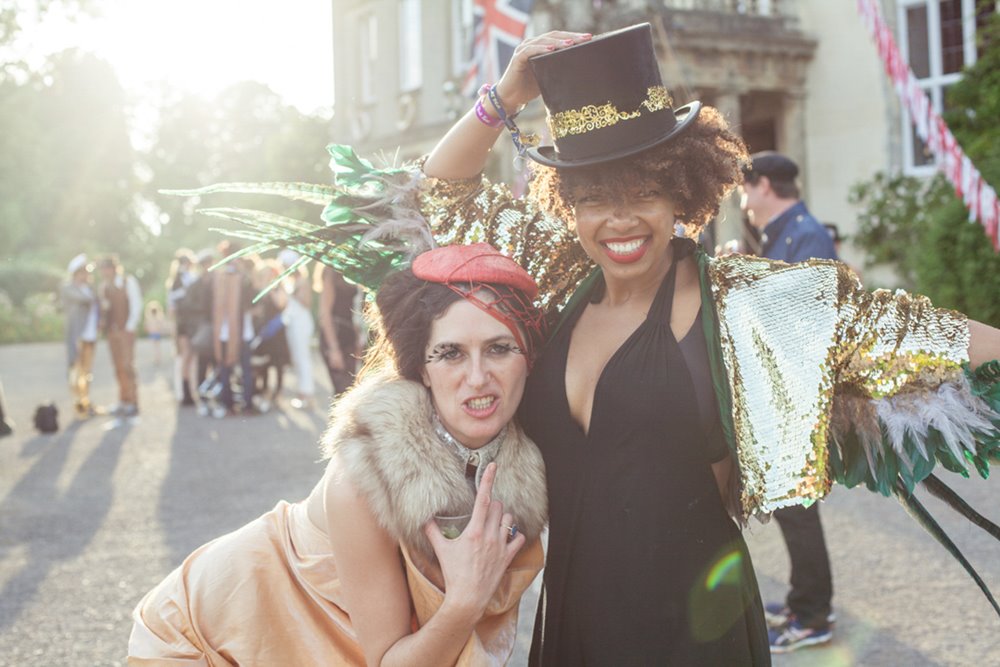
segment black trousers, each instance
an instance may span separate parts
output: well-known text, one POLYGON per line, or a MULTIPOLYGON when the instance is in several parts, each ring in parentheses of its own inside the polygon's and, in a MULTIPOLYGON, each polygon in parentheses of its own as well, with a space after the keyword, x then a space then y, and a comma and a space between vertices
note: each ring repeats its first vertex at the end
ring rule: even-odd
POLYGON ((357 361, 354 356, 357 338, 357 334, 352 323, 335 318, 334 323, 339 348, 342 353, 346 367, 342 369, 335 369, 329 364, 328 353, 330 346, 324 335, 320 334, 320 352, 329 374, 334 395, 338 395, 344 392, 353 384, 355 377, 355 370, 357 361))
POLYGON ((825 628, 828 624, 827 618, 831 611, 832 587, 832 578, 829 560, 819 514, 819 503, 814 503, 809 507, 795 506, 776 510, 773 515, 780 527, 788 550, 791 564, 790 590, 786 599, 787 605, 803 626, 813 628, 825 628))

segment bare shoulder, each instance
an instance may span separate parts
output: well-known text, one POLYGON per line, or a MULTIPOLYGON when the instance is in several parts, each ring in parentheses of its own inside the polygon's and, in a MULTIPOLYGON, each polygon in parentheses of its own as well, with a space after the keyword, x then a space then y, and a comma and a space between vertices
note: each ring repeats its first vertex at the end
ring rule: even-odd
POLYGON ((359 520, 370 521, 373 525, 377 524, 375 517, 358 484, 352 478, 348 468, 342 460, 343 453, 335 452, 330 458, 325 475, 323 499, 328 521, 333 522, 352 524, 359 520))
POLYGON ((395 554, 399 548, 397 542, 382 525, 363 491, 362 486, 353 480, 346 466, 340 465, 339 457, 336 453, 331 459, 323 483, 322 496, 323 512, 330 541, 335 551, 345 549, 362 552, 380 552, 384 554, 395 554))

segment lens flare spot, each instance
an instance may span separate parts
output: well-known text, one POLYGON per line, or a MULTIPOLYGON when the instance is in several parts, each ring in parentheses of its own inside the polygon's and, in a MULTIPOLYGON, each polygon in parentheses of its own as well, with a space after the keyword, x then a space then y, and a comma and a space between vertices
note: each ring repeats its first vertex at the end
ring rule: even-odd
POLYGON ((745 553, 738 544, 730 543, 723 546, 708 562, 697 578, 691 582, 692 586, 689 596, 689 613, 691 637, 695 642, 713 642, 726 635, 743 617, 750 598, 747 594, 745 575, 745 553))
POLYGON ((710 591, 716 590, 720 585, 725 584, 738 585, 740 578, 740 566, 742 559, 742 555, 738 552, 734 551, 726 554, 713 565, 706 576, 706 588, 710 591))

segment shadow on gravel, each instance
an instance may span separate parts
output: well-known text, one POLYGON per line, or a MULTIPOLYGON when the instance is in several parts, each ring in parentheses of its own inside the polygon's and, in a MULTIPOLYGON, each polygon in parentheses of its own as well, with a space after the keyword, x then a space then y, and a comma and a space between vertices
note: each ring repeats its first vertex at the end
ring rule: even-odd
MULTIPOLYGON (((806 647, 791 653, 772 655, 773 667, 851 667, 855 665, 905 665, 909 667, 937 667, 941 664, 936 662, 918 649, 897 640, 884 628, 880 628, 868 620, 844 612, 843 608, 837 608, 835 596, 834 606, 837 617, 832 642, 823 645, 806 647)), ((782 591, 787 584, 765 575, 757 574, 762 590, 782 591)), ((780 599, 779 595, 771 599, 780 599)))
POLYGON ((170 568, 177 566, 196 548, 208 541, 236 529, 272 508, 281 498, 293 502, 305 497, 323 473, 317 441, 325 423, 325 411, 311 419, 308 428, 286 419, 279 409, 263 415, 217 419, 197 416, 192 409, 179 410, 170 449, 169 468, 161 485, 157 515, 170 556, 170 568))
POLYGON ((43 436, 26 442, 21 453, 42 449, 42 455, 0 504, 0 517, 6 525, 2 528, 3 540, 0 544, 0 558, 14 546, 27 545, 28 549, 23 567, 9 578, 0 595, 0 632, 12 625, 38 592, 38 588, 57 564, 77 556, 85 549, 100 528, 112 504, 114 491, 112 481, 124 441, 131 429, 125 427, 106 433, 81 466, 67 490, 61 494, 57 488, 57 482, 65 464, 76 428, 68 429, 57 436, 43 436))
POLYGON ((76 420, 72 420, 66 427, 59 432, 54 434, 39 434, 31 438, 24 441, 19 454, 20 458, 31 458, 44 452, 50 444, 56 446, 64 443, 67 445, 72 441, 83 422, 76 420))

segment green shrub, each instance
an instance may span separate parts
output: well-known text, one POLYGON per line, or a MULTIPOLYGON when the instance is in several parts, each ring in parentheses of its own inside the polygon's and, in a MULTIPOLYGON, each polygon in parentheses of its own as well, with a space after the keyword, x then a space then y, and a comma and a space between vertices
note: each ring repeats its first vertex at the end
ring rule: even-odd
POLYGON ((52 293, 56 291, 60 283, 64 278, 63 273, 50 265, 35 261, 15 261, 0 262, 0 291, 5 292, 12 303, 19 306, 23 304, 29 295, 43 292, 52 293))
POLYGON ((37 293, 26 298, 21 306, 16 305, 6 292, 0 290, 0 344, 52 341, 62 340, 64 333, 64 318, 57 308, 54 293, 37 293))

